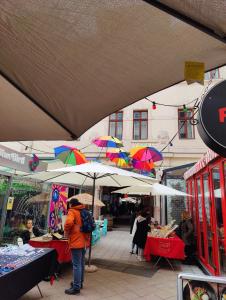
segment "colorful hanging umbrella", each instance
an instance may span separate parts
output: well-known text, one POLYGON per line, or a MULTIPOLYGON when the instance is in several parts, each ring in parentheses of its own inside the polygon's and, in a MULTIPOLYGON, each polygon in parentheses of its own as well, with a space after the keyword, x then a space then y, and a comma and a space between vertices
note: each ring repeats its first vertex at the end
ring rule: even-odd
POLYGON ((131 166, 130 165, 130 161, 129 159, 119 158, 114 158, 110 159, 112 161, 119 167, 123 168, 131 166))
POLYGON ((85 155, 82 153, 77 149, 69 146, 64 145, 54 148, 55 156, 55 158, 60 159, 63 163, 71 165, 77 165, 82 164, 87 162, 85 155))
POLYGON ((155 162, 163 160, 163 158, 162 153, 157 150, 156 148, 152 147, 136 147, 130 150, 130 154, 131 158, 137 160, 137 161, 141 161, 145 162, 146 161, 150 161, 155 162))
POLYGON ((111 136, 100 136, 102 137, 95 138, 93 141, 93 143, 97 145, 99 147, 117 148, 123 147, 122 141, 121 141, 115 137, 111 136))
POLYGON ((129 159, 129 153, 124 150, 120 148, 113 148, 109 149, 106 153, 106 157, 111 158, 109 159, 116 158, 120 158, 129 159))
POLYGON ((149 161, 141 161, 133 159, 132 162, 133 167, 136 169, 144 171, 149 172, 154 168, 154 163, 149 161))

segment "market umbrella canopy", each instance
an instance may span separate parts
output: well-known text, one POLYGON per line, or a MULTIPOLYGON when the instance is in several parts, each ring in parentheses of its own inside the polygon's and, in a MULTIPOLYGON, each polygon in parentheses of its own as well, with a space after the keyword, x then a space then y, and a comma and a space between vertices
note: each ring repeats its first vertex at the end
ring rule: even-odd
MULTIPOLYGON (((84 193, 80 194, 73 196, 66 201, 70 201, 72 199, 76 199, 81 203, 85 205, 93 206, 92 205, 92 195, 91 195, 87 193, 84 193)), ((102 207, 106 205, 100 200, 96 198, 94 198, 94 206, 102 207)))
POLYGON ((172 188, 158 183, 154 183, 153 185, 133 186, 131 186, 121 189, 117 190, 111 193, 129 194, 136 195, 150 195, 150 194, 154 196, 160 195, 165 196, 163 195, 170 196, 190 196, 190 195, 172 188))
MULTIPOLYGON (((25 140, 68 140, 75 139, 106 116, 134 102, 163 89, 184 79, 184 62, 189 60, 204 62, 206 71, 226 63, 225 43, 215 38, 142 0, 107 1, 103 0, 79 0, 75 1, 41 0, 1 0, 0 5, 0 84, 1 96, 0 141, 25 140)), ((209 1, 205 0, 191 11, 188 4, 181 8, 184 14, 189 13, 190 18, 195 17, 215 32, 220 32, 222 37, 225 33, 225 1, 209 1)), ((180 1, 167 1, 173 4, 180 1)), ((154 4, 160 1, 148 1, 154 4)), ((189 4, 188 0, 183 2, 189 4)))
POLYGON ((50 193, 46 192, 42 192, 44 193, 41 193, 30 198, 29 198, 27 202, 30 203, 48 203, 50 200, 50 193))
POLYGON ((69 167, 65 167, 53 170, 50 170, 46 172, 42 172, 36 173, 26 176, 32 179, 42 181, 54 183, 58 183, 72 185, 93 186, 93 174, 97 178, 96 183, 97 186, 102 186, 123 187, 133 185, 153 184, 156 180, 147 176, 125 170, 96 162, 90 162, 83 164, 69 167))

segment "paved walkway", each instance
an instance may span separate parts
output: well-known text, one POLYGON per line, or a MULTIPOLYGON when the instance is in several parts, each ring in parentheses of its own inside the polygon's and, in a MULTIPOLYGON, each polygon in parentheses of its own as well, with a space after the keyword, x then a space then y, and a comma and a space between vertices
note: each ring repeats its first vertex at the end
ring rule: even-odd
MULTIPOLYGON (((174 264, 175 270, 174 272, 166 265, 157 270, 153 270, 150 263, 142 262, 137 261, 135 255, 130 255, 131 237, 127 231, 112 231, 98 243, 93 250, 93 261, 99 268, 97 272, 93 273, 86 273, 84 288, 79 296, 68 296, 64 294, 64 289, 68 288, 72 275, 71 267, 67 266, 62 272, 60 280, 56 282, 52 286, 47 282, 39 283, 44 296, 43 300, 52 299, 63 300, 79 298, 79 299, 96 300, 102 299, 113 300, 137 299, 162 300, 176 300, 176 282, 177 274, 181 272, 193 273, 198 274, 202 273, 196 266, 185 266, 178 263, 174 264)), ((35 288, 22 297, 21 300, 34 300, 41 299, 37 287, 35 288)))

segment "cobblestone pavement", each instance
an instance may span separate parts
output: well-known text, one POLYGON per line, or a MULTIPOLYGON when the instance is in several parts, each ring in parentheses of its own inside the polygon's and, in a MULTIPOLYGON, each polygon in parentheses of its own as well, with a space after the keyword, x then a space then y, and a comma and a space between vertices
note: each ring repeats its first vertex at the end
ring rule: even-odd
MULTIPOLYGON (((92 256, 93 258, 92 263, 98 266, 98 271, 94 273, 86 273, 84 288, 79 296, 68 296, 64 294, 64 290, 69 287, 72 276, 71 266, 64 267, 59 281, 55 281, 53 287, 47 282, 43 282, 39 285, 43 293, 44 299, 53 299, 60 300, 73 299, 77 297, 82 300, 84 299, 97 300, 101 299, 114 300, 136 299, 163 300, 176 300, 176 281, 178 273, 183 272, 197 274, 203 274, 196 266, 188 266, 182 265, 178 262, 174 263, 174 271, 166 264, 157 269, 153 269, 150 263, 138 261, 135 255, 130 255, 131 238, 128 231, 113 231, 108 233, 106 237, 102 237, 98 244, 94 247, 92 256)), ((36 286, 19 300, 34 300, 41 299, 36 286)))

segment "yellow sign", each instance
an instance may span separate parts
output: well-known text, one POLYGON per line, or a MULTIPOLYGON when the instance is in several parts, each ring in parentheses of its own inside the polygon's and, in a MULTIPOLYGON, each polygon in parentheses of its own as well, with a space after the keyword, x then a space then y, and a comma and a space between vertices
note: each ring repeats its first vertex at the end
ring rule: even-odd
POLYGON ((185 61, 184 75, 185 79, 189 85, 190 84, 196 82, 201 83, 199 84, 204 84, 204 80, 205 64, 201 62, 195 62, 187 61, 186 63, 185 61))
POLYGON ((9 197, 8 199, 7 206, 7 210, 12 210, 13 208, 14 201, 14 197, 9 197))

